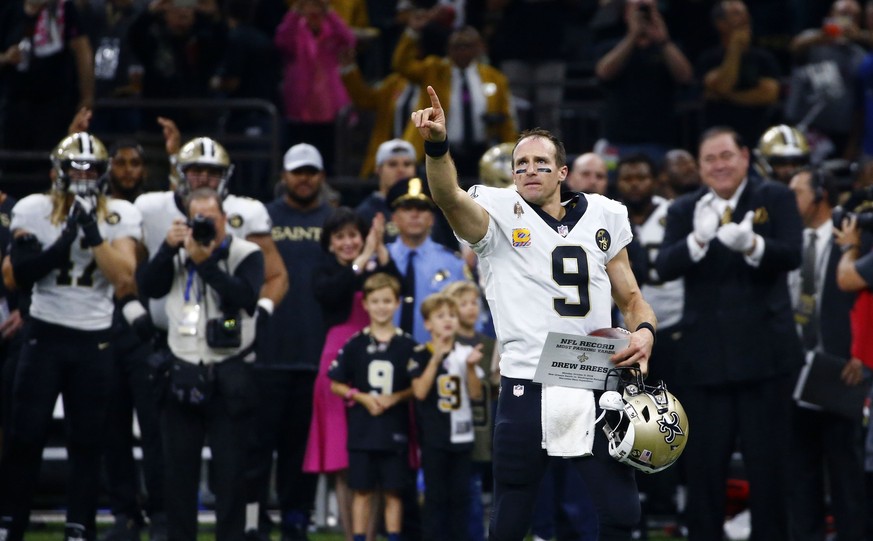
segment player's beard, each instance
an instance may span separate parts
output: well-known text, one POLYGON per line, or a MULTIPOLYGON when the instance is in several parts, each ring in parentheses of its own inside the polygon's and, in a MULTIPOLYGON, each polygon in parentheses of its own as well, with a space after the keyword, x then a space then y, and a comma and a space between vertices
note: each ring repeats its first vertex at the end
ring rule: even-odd
POLYGON ((136 183, 133 187, 127 188, 118 183, 113 179, 110 178, 110 182, 113 194, 117 194, 117 196, 125 200, 132 202, 143 192, 141 183, 136 183))
POLYGON ((307 207, 317 200, 320 194, 320 190, 316 190, 312 191, 309 195, 303 195, 299 194, 295 191, 286 187, 286 194, 289 199, 295 203, 302 207, 307 207))

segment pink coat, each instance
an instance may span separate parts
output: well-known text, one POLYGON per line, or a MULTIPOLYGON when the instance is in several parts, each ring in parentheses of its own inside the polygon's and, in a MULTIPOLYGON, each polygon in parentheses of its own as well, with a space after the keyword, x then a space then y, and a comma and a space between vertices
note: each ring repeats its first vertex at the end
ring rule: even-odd
POLYGON ((350 101, 340 76, 338 56, 340 52, 355 47, 355 37, 344 21, 334 11, 329 11, 323 20, 322 29, 318 36, 314 35, 301 15, 294 11, 289 11, 277 28, 274 40, 282 59, 283 67, 282 91, 285 117, 292 121, 312 123, 326 123, 334 121, 338 112, 350 101))

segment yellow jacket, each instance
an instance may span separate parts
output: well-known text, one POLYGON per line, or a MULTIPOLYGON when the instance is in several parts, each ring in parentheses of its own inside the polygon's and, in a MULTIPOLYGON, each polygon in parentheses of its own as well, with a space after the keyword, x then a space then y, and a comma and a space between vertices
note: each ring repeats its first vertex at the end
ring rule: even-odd
POLYGON ((374 87, 370 86, 364 79, 358 67, 356 66, 342 75, 342 80, 353 103, 357 109, 375 111, 375 119, 366 154, 359 175, 362 179, 368 179, 375 171, 375 155, 380 144, 400 136, 393 133, 395 109, 397 100, 409 83, 405 78, 395 73, 389 75, 374 87))
MULTIPOLYGON (((418 40, 406 31, 400 39, 393 54, 392 66, 395 71, 421 87, 417 109, 422 109, 430 106, 430 99, 426 91, 426 86, 432 86, 439 97, 442 107, 447 110, 451 107, 452 64, 448 58, 434 55, 419 59, 419 51, 418 40)), ((486 114, 501 115, 504 120, 487 127, 487 139, 491 142, 514 142, 518 135, 511 109, 511 95, 506 77, 494 67, 479 63, 478 68, 483 87, 495 89, 486 96, 486 114)), ((423 140, 414 126, 409 123, 403 137, 414 145, 420 162, 424 159, 423 140)))

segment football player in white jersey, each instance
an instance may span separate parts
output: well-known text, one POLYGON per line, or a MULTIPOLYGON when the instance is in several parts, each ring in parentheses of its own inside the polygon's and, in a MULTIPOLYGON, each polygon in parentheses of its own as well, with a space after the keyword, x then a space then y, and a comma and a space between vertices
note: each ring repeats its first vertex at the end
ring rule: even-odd
MULTIPOLYGON (((491 541, 521 541, 528 530, 539 483, 549 459, 542 428, 542 396, 545 388, 532 380, 547 333, 553 331, 583 335, 609 325, 612 299, 618 306, 632 331, 628 347, 611 357, 617 367, 638 366, 645 373, 654 340, 656 319, 651 308, 644 300, 632 272, 625 248, 632 237, 625 207, 599 195, 574 194, 563 202, 560 187, 568 172, 563 144, 545 129, 522 133, 513 152, 513 177, 516 190, 475 186, 465 193, 458 185, 457 172, 448 151, 445 115, 434 89, 427 87, 432 106, 412 113, 412 121, 425 141, 427 176, 434 201, 441 207, 457 235, 478 253, 501 353, 501 386, 494 439, 494 501, 489 534, 491 541)), ((595 428, 594 392, 573 389, 584 420, 584 432, 569 449, 562 450, 582 475, 598 511, 601 540, 629 540, 641 513, 633 470, 609 457, 605 434, 595 428)))
POLYGON ((63 395, 70 471, 65 539, 94 539, 103 426, 108 399, 111 358, 110 339, 114 307, 113 290, 133 281, 136 242, 141 236, 141 214, 128 202, 104 196, 108 154, 102 142, 87 132, 78 132, 64 138, 51 153, 54 180, 50 193, 27 196, 15 206, 10 227, 14 235, 10 262, 17 287, 32 290, 32 301, 21 354, 15 375, 10 426, 0 466, 0 538, 13 541, 22 540, 27 525, 31 498, 38 479, 42 452, 58 393, 63 395))
MULTIPOLYGON (((171 230, 184 237, 187 231, 187 221, 184 211, 184 197, 192 191, 202 187, 214 188, 223 198, 222 204, 227 216, 227 227, 233 236, 255 242, 261 249, 265 262, 265 280, 258 303, 259 312, 268 316, 272 314, 273 308, 284 296, 288 287, 288 278, 286 270, 271 235, 271 223, 268 212, 261 202, 250 198, 234 196, 228 193, 228 183, 233 171, 229 156, 222 145, 209 137, 197 137, 179 147, 180 137, 176 126, 170 119, 160 118, 168 153, 172 156, 179 182, 175 191, 144 193, 134 203, 143 215, 143 242, 150 255, 154 255, 171 230)), ((150 310, 155 326, 163 330, 168 327, 162 299, 150 301, 150 310)))

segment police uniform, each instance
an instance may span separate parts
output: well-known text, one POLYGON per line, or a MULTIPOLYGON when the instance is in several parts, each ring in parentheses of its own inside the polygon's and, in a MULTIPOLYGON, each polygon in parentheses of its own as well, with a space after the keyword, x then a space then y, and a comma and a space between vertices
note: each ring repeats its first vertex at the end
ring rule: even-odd
MULTIPOLYGON (((424 531, 427 538, 462 540, 468 537, 472 467, 472 453, 474 438, 473 413, 467 385, 467 359, 473 350, 473 346, 456 343, 453 348, 441 361, 428 394, 424 399, 415 403, 417 415, 420 425, 420 435, 425 486, 424 519, 424 531)), ((429 364, 433 351, 428 343, 417 346, 408 367, 409 377, 413 379, 420 377, 429 364)), ((481 368, 476 366, 477 376, 481 379, 484 374, 481 368)))
MULTIPOLYGON (((34 282, 32 290, 31 317, 24 328, 24 342, 15 375, 9 433, 0 468, 0 519, 8 529, 8 540, 22 539, 27 522, 32 491, 37 482, 42 450, 58 393, 63 395, 66 421, 69 428, 68 451, 70 470, 67 515, 68 526, 82 528, 93 536, 96 518, 99 469, 103 426, 108 399, 111 358, 110 339, 114 307, 112 286, 97 264, 92 249, 82 246, 83 232, 79 231, 69 250, 69 264, 52 270, 34 282)), ((13 209, 10 227, 14 233, 19 230, 31 233, 45 250, 60 237, 66 223, 52 224, 49 219, 53 209, 53 198, 47 194, 35 194, 22 199, 13 209)), ((126 201, 108 198, 106 202, 106 215, 98 223, 101 238, 110 243, 125 236, 139 240, 141 234, 141 216, 135 207, 126 201)))
MULTIPOLYGON (((371 490, 379 487, 386 490, 400 490, 406 485, 408 476, 407 449, 409 442, 409 410, 405 402, 399 403, 378 416, 372 416, 364 406, 356 402, 348 410, 348 437, 349 465, 348 486, 355 490, 371 490)), ((397 329, 396 333, 388 343, 377 341, 368 327, 353 336, 340 351, 327 372, 331 380, 347 384, 362 393, 389 395, 411 387, 407 368, 416 344, 410 336, 397 329)))
MULTIPOLYGON (((492 313, 501 354, 501 387, 495 419, 494 456, 495 499, 490 531, 491 540, 522 540, 529 526, 534 500, 548 459, 543 443, 541 408, 542 386, 532 381, 547 334, 557 332, 580 335, 611 325, 612 287, 605 267, 633 238, 624 205, 596 194, 576 194, 564 203, 567 213, 560 222, 524 200, 516 190, 476 185, 467 192, 490 216, 487 234, 471 247, 479 257, 479 268, 485 284, 484 293, 492 313)), ((632 470, 609 457, 605 436, 594 425, 595 408, 592 391, 580 390, 580 401, 585 402, 590 448, 577 450, 579 456, 593 454, 593 458, 571 459, 584 478, 597 508, 602 539, 630 539, 630 528, 639 520, 639 502, 632 470)))

